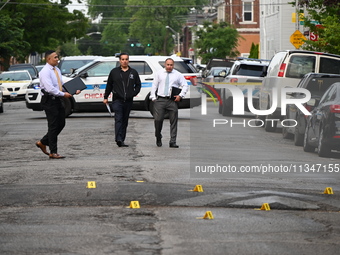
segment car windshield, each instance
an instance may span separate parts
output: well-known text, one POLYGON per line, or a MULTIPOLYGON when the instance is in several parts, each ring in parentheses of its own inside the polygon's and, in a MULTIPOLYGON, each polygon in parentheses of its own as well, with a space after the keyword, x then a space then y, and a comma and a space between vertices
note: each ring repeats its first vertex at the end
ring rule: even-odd
POLYGON ((210 75, 216 76, 219 75, 220 72, 223 71, 227 71, 227 69, 225 68, 215 68, 211 70, 209 74, 210 75))
POLYGON ((24 81, 31 80, 31 78, 28 73, 24 72, 19 72, 15 73, 1 73, 0 76, 0 80, 3 81, 24 81))
POLYGON ((14 70, 12 71, 17 70, 26 70, 30 73, 31 77, 36 77, 36 72, 34 68, 32 67, 24 66, 26 67, 22 66, 16 66, 18 67, 13 67, 12 66, 11 71, 14 70))
POLYGON ((251 76, 260 77, 263 75, 263 69, 264 67, 260 65, 255 65, 241 64, 234 74, 235 75, 251 76))
POLYGON ((59 66, 58 66, 61 71, 62 75, 71 73, 71 69, 77 69, 83 66, 88 63, 92 62, 94 60, 85 59, 81 59, 83 60, 62 60, 59 64, 59 66))

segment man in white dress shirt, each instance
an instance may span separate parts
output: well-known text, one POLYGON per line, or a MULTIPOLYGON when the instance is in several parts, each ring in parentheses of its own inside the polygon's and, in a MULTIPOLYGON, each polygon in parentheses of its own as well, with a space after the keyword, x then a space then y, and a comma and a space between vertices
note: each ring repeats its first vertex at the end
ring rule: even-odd
POLYGON ((174 70, 174 59, 168 58, 165 62, 165 68, 156 73, 152 87, 150 98, 154 103, 154 120, 156 141, 156 145, 161 148, 162 144, 162 134, 161 134, 165 113, 168 112, 169 114, 170 126, 170 135, 169 148, 180 148, 176 143, 177 134, 178 114, 178 103, 185 95, 188 89, 188 84, 186 80, 182 74, 176 70, 174 70), (178 93, 173 93, 176 91, 178 93))
MULTIPOLYGON (((59 58, 56 52, 52 50, 45 52, 46 64, 40 72, 39 74, 41 90, 43 94, 42 96, 41 105, 45 112, 47 118, 48 126, 48 130, 45 136, 40 140, 36 142, 36 146, 41 149, 42 153, 49 155, 49 158, 54 159, 61 159, 65 157, 58 154, 58 149, 57 144, 58 136, 63 129, 65 125, 65 110, 62 101, 63 98, 69 98, 73 96, 67 92, 63 91, 62 84, 62 76, 60 71, 58 67, 57 68, 59 58), (47 146, 49 146, 50 152, 47 151, 47 146)), ((80 90, 77 90, 76 94, 80 94, 80 90)))

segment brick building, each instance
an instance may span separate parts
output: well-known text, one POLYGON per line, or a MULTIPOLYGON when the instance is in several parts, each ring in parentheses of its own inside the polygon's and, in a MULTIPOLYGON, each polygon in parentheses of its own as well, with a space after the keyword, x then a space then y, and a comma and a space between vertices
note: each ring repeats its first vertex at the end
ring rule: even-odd
POLYGON ((236 28, 239 33, 244 39, 240 39, 238 48, 237 48, 240 53, 240 56, 245 57, 249 57, 250 50, 252 43, 256 44, 260 44, 260 0, 215 0, 215 5, 217 9, 217 22, 224 21, 232 25, 236 28))

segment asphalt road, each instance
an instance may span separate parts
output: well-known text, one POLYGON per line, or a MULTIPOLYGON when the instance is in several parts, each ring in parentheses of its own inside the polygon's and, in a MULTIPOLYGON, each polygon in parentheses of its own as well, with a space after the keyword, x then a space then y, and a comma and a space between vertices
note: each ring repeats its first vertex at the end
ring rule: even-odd
POLYGON ((331 158, 319 158, 316 153, 304 153, 301 147, 294 146, 292 141, 282 139, 281 133, 267 133, 261 128, 221 125, 213 126, 214 119, 226 119, 241 123, 250 120, 253 116, 242 116, 227 118, 217 114, 217 106, 208 102, 208 116, 202 116, 199 108, 180 111, 178 141, 179 149, 168 148, 169 130, 168 120, 164 124, 163 147, 159 148, 155 144, 153 120, 148 112, 132 112, 126 142, 129 148, 118 148, 114 142, 113 119, 106 113, 75 113, 68 118, 66 126, 59 138, 59 152, 67 157, 62 160, 51 160, 35 147, 35 143, 46 131, 47 126, 44 113, 27 110, 23 101, 5 102, 4 112, 0 117, 0 254, 337 254, 340 247, 340 200, 339 172, 329 171, 340 163, 339 153, 333 153, 331 158), (140 209, 129 208, 131 201, 139 201, 140 209), (334 195, 322 194, 326 187, 332 187, 334 195), (210 210, 215 219, 200 219, 210 210), (202 185, 204 193, 191 191, 197 185, 202 185), (270 211, 259 210, 264 202, 270 205, 270 211), (88 182, 95 182, 97 188, 87 188, 88 182), (253 166, 253 172, 242 172, 241 167, 245 170, 253 166), (212 171, 223 167, 224 171, 217 173, 212 171))

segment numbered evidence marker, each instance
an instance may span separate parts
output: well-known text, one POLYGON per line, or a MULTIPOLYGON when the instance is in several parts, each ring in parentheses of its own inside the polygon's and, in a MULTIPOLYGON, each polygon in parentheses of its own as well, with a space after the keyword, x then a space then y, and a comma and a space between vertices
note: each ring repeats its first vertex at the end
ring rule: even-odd
POLYGON ((203 188, 202 185, 196 185, 194 189, 192 190, 188 190, 190 191, 199 192, 203 192, 203 188))
POLYGON ((197 217, 197 219, 214 219, 214 217, 211 211, 206 211, 205 215, 202 217, 197 217))
POLYGON ((89 181, 87 184, 86 188, 96 188, 96 182, 94 181, 89 181))
POLYGON ((269 204, 267 203, 263 203, 260 209, 254 209, 257 210, 263 210, 267 211, 271 210, 269 204))
POLYGON ((140 208, 140 206, 139 201, 131 201, 130 204, 130 206, 126 208, 134 208, 135 209, 140 208))
POLYGON ((334 194, 332 188, 330 187, 326 187, 326 188, 323 193, 324 194, 334 194))

